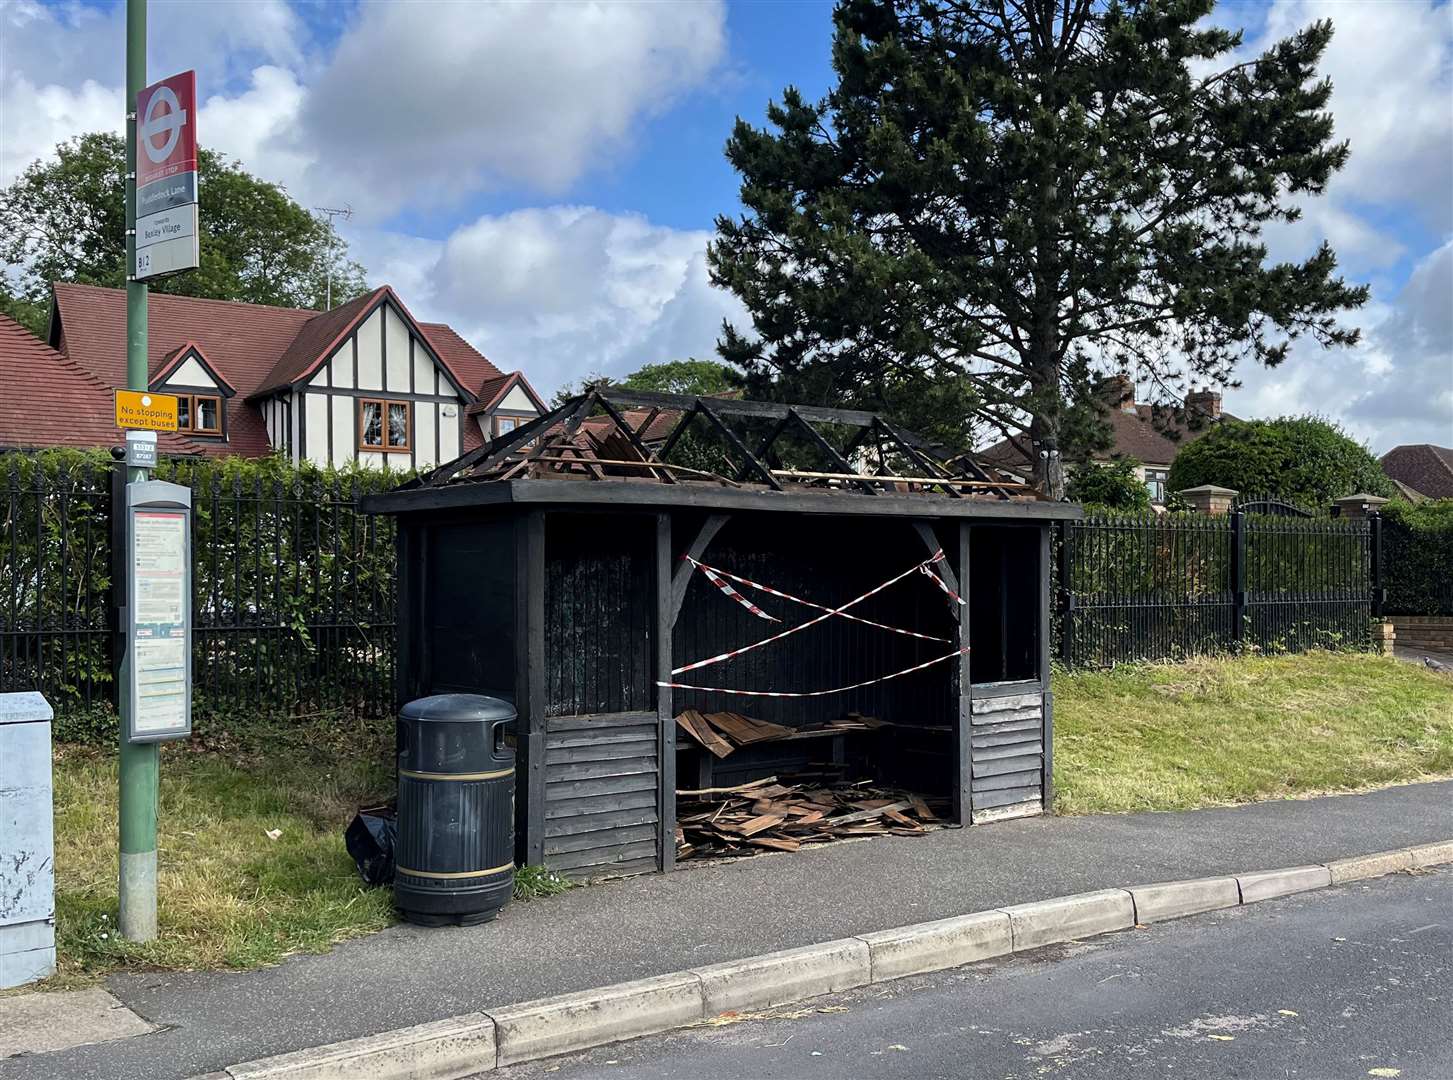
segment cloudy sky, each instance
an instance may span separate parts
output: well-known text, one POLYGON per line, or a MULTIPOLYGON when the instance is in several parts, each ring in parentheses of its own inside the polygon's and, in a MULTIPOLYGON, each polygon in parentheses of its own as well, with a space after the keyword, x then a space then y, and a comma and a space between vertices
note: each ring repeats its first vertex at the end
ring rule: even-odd
MULTIPOLYGON (((742 319, 740 307, 706 283, 704 252, 716 213, 735 211, 737 181, 720 150, 736 115, 760 123, 767 101, 791 83, 816 98, 829 86, 830 4, 817 2, 507 3, 311 3, 150 0, 150 73, 157 78, 192 66, 198 70, 201 140, 287 188, 304 206, 351 206, 356 214, 342 229, 373 283, 392 283, 419 317, 449 321, 505 369, 522 368, 543 392, 591 370, 622 374, 646 362, 712 354, 721 319, 742 319)), ((1404 441, 1453 442, 1453 15, 1446 0, 1276 0, 1223 4, 1216 19, 1246 28, 1249 52, 1319 17, 1332 17, 1338 30, 1327 60, 1338 134, 1351 140, 1353 161, 1299 223, 1270 235, 1274 257, 1298 257, 1330 237, 1350 278, 1372 284, 1373 301, 1349 319, 1364 328, 1364 345, 1336 353, 1305 346, 1277 371, 1245 370, 1225 406, 1242 417, 1314 412, 1335 418, 1379 452, 1404 441)), ((67 135, 121 127, 123 5, 0 0, 0 184, 67 135)))

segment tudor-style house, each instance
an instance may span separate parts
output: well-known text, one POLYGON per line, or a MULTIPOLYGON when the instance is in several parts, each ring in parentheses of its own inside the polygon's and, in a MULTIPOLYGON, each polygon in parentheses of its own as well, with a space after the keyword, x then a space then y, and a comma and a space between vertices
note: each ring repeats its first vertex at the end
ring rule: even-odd
MULTIPOLYGON (((1146 485, 1153 506, 1162 507, 1171 493, 1167 489, 1170 468, 1180 448, 1203 435, 1218 423, 1237 419, 1222 410, 1222 394, 1211 390, 1196 390, 1185 395, 1183 416, 1157 418, 1155 406, 1135 401, 1135 386, 1129 376, 1121 374, 1106 379, 1100 389, 1106 404, 1105 418, 1111 437, 1110 449, 1093 455, 1092 461, 1104 464, 1123 457, 1135 461, 1135 475, 1146 485)), ((1033 472, 1027 437, 1000 441, 979 452, 979 459, 1018 480, 1030 480, 1033 472)))
MULTIPOLYGON (((163 453, 259 456, 275 451, 320 465, 360 464, 389 468, 421 468, 446 461, 543 412, 543 402, 520 372, 502 372, 446 324, 417 322, 391 287, 383 286, 330 311, 320 312, 151 293, 148 306, 149 389, 179 398, 179 431, 160 440, 163 453)), ((112 425, 112 389, 125 385, 125 293, 121 290, 56 282, 47 342, 39 342, 11 322, 0 330, 0 398, 14 398, 23 387, 62 386, 72 423, 33 422, 23 409, 0 409, 0 447, 113 444, 122 438, 112 425)))

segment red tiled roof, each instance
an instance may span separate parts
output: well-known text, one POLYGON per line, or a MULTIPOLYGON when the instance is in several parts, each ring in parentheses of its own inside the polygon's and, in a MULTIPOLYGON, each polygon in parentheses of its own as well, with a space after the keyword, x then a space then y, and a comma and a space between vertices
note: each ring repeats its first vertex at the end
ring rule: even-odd
MULTIPOLYGON (((193 451, 218 456, 232 454, 261 457, 271 450, 260 411, 244 400, 260 383, 305 325, 319 312, 150 293, 148 301, 148 373, 158 373, 179 344, 191 340, 200 346, 210 360, 240 392, 226 401, 228 442, 201 440, 192 441, 193 451)), ((126 385, 126 300, 124 290, 58 282, 54 286, 56 322, 63 327, 67 358, 96 377, 106 388, 126 385)), ((53 337, 60 328, 53 323, 53 337)))
POLYGON ((325 312, 313 312, 264 378, 249 393, 256 393, 286 387, 310 374, 332 350, 334 345, 363 317, 385 291, 381 287, 325 312))
MULTIPOLYGON (((270 450, 260 410, 247 397, 287 385, 310 374, 375 303, 385 297, 406 317, 471 397, 485 380, 500 377, 499 370, 444 324, 418 324, 388 285, 367 294, 327 312, 150 293, 148 300, 148 372, 153 378, 178 360, 186 345, 193 344, 237 393, 226 401, 228 441, 183 440, 193 454, 261 456, 270 450)), ((105 393, 105 402, 92 408, 110 428, 110 388, 125 385, 125 290, 56 282, 52 343, 63 348, 70 366, 87 374, 105 393)), ((477 424, 465 424, 464 447, 468 449, 481 444, 477 424)), ((109 441, 117 442, 121 433, 113 431, 109 441)), ((32 435, 30 441, 55 441, 32 435)))
MULTIPOLYGON (((70 446, 75 447, 108 447, 122 444, 125 436, 114 426, 113 393, 111 387, 61 353, 47 345, 9 317, 0 315, 0 447, 70 446)), ((170 453, 197 453, 200 449, 194 442, 176 434, 162 434, 158 444, 170 453)))
POLYGON ((1453 449, 1425 443, 1398 445, 1380 459, 1381 468, 1391 479, 1424 496, 1434 499, 1453 498, 1453 449))
POLYGON ((418 323, 419 327, 440 358, 457 376, 466 390, 478 400, 486 399, 482 389, 486 384, 508 377, 499 368, 466 341, 447 324, 435 323, 418 323))

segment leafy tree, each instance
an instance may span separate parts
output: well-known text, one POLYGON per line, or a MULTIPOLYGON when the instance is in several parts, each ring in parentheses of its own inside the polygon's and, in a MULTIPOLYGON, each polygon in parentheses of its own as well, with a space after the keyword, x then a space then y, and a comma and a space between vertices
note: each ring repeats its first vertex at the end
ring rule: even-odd
POLYGON ((646 365, 627 376, 620 384, 629 389, 687 395, 719 395, 740 390, 742 386, 742 376, 737 370, 715 361, 690 358, 686 360, 646 365))
POLYGON ((1079 453, 1104 423, 1092 386, 1099 376, 1123 367, 1176 398, 1190 380, 1226 386, 1238 361, 1281 363, 1292 340, 1305 334, 1325 346, 1352 344, 1359 335, 1336 321, 1339 310, 1364 304, 1368 292, 1337 277, 1335 253, 1325 244, 1307 261, 1268 265, 1262 227, 1299 217, 1293 198, 1319 194, 1348 157, 1348 145, 1333 141, 1329 82, 1316 74, 1333 26, 1320 20, 1253 59, 1231 62, 1242 35, 1204 23, 1214 0, 840 0, 834 14, 834 87, 815 105, 791 87, 768 109, 769 129, 738 121, 725 151, 742 176, 742 217, 719 217, 708 259, 713 280, 745 301, 756 335, 725 326, 720 353, 749 372, 753 390, 890 410, 948 382, 942 425, 958 428, 960 442, 1028 430, 1040 482, 1054 498, 1064 493, 1061 448, 1079 453))
POLYGON ((1251 421, 1224 420, 1202 437, 1180 449, 1170 469, 1168 487, 1172 492, 1211 483, 1251 495, 1277 497, 1318 509, 1326 508, 1333 499, 1361 492, 1390 497, 1397 492, 1371 453, 1331 422, 1311 416, 1251 421))
POLYGON ((1067 484, 1067 493, 1073 501, 1113 510, 1145 512, 1151 508, 1150 491, 1144 482, 1136 476, 1135 470, 1138 463, 1129 459, 1119 459, 1102 464, 1086 462, 1075 465, 1070 471, 1067 484))
POLYGON ((619 385, 615 379, 598 372, 589 372, 578 379, 569 381, 560 386, 551 398, 549 404, 551 408, 557 408, 569 400, 595 388, 619 385))
MULTIPOLYGON (((364 269, 346 256, 346 246, 328 222, 314 217, 276 185, 256 177, 212 150, 199 150, 199 217, 201 265, 198 269, 150 283, 159 292, 293 307, 322 308, 328 267, 333 266, 333 300, 336 305, 365 290, 364 269)), ((0 254, 14 273, 14 295, 4 309, 40 334, 49 310, 49 285, 53 279, 116 287, 125 285, 124 139, 112 133, 92 133, 59 144, 54 160, 35 161, 0 196, 0 254)))
POLYGON ((551 404, 554 408, 592 388, 613 386, 637 390, 687 395, 718 395, 740 389, 744 382, 739 371, 716 361, 690 358, 682 361, 673 361, 645 365, 619 381, 596 371, 562 385, 552 397, 551 404))

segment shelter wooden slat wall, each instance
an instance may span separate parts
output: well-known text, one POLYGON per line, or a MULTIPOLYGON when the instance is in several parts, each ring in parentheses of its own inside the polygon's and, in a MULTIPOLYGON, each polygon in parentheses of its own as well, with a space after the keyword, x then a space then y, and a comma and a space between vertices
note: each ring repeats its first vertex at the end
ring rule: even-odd
POLYGON ((655 713, 645 711, 586 717, 553 717, 546 721, 544 863, 569 876, 590 877, 655 870, 659 860, 658 755, 658 725, 655 713))
POLYGON ((1044 694, 1035 692, 1008 696, 977 698, 971 699, 971 794, 974 823, 1042 812, 1044 793, 1043 777, 1046 764, 1046 734, 1044 694))

